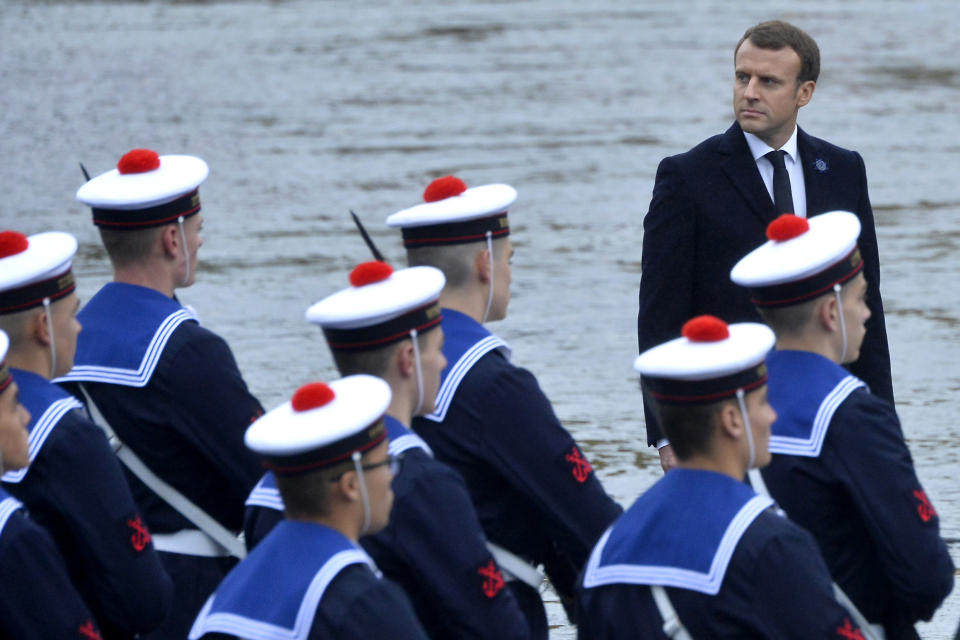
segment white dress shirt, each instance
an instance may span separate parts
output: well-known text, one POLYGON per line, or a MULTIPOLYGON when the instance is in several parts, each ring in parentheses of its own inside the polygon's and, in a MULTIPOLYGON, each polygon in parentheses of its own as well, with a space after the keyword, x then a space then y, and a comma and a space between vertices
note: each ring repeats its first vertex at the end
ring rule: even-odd
MULTIPOLYGON (((794 214, 801 217, 806 217, 807 213, 804 176, 797 145, 797 127, 795 126, 791 137, 780 149, 786 152, 784 160, 789 177, 794 207, 794 214)), ((773 167, 769 159, 763 157, 768 153, 775 150, 752 133, 744 132, 745 137, 767 191, 773 202, 773 167)))

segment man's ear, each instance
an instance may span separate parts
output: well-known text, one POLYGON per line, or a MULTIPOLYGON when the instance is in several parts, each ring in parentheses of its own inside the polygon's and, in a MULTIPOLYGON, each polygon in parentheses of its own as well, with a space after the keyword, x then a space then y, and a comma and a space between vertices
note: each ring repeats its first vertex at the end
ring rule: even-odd
POLYGON ((717 420, 719 428, 724 435, 731 439, 739 439, 743 434, 744 427, 742 417, 737 406, 729 402, 725 402, 720 410, 717 420))
POLYGON ((404 378, 414 376, 416 371, 415 356, 412 340, 404 340, 399 344, 394 353, 392 360, 400 373, 404 378))
POLYGON ((483 248, 476 253, 474 257, 474 270, 481 283, 486 284, 490 282, 491 276, 490 269, 491 257, 489 248, 483 248))
POLYGON ((837 305, 837 298, 834 294, 824 297, 818 304, 815 312, 815 316, 823 329, 831 333, 839 329, 839 315, 837 305))
POLYGON ((181 238, 177 224, 170 224, 163 227, 160 235, 160 239, 165 257, 172 258, 176 258, 182 254, 181 242, 181 238))
POLYGON ((343 499, 350 502, 360 501, 362 498, 359 486, 358 478, 356 472, 351 470, 344 473, 336 480, 336 490, 339 491, 343 499))
POLYGON ((809 80, 804 82, 798 87, 797 94, 797 107, 799 108, 804 106, 810 102, 815 90, 815 81, 809 80))
POLYGON ((45 346, 49 346, 52 340, 47 319, 47 314, 53 311, 44 307, 38 307, 33 312, 26 320, 26 328, 28 337, 45 346))

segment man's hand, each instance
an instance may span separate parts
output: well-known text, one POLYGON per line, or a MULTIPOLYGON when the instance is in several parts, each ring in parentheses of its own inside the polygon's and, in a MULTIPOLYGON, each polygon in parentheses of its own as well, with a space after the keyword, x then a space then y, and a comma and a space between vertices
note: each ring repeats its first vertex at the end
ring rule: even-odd
POLYGON ((667 472, 676 466, 677 461, 671 445, 667 444, 657 450, 659 452, 661 466, 665 474, 667 472))

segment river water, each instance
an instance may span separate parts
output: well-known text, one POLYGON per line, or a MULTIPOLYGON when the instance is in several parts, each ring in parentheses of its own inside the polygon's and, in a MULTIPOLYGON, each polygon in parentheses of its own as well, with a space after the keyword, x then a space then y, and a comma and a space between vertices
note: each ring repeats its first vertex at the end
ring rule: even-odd
MULTIPOLYGON (((4 193, 0 224, 30 233, 56 228, 75 233, 82 243, 76 266, 84 299, 111 277, 87 210, 73 200, 83 161, 93 174, 111 168, 123 151, 136 147, 200 155, 212 166, 202 190, 206 228, 199 282, 179 295, 231 343, 247 381, 266 406, 275 406, 303 381, 334 377, 332 363, 319 331, 301 320, 308 304, 347 284, 346 271, 368 256, 346 213, 352 208, 364 219, 382 250, 396 265, 404 262, 399 237, 382 223, 386 215, 416 202, 433 177, 454 173, 471 185, 508 181, 521 195, 511 214, 516 257, 510 318, 492 327, 512 344, 515 360, 536 372, 562 419, 587 450, 610 492, 626 506, 660 475, 656 454, 646 448, 637 383, 630 366, 636 351, 636 294, 640 273, 641 226, 658 161, 726 128, 731 120, 732 47, 746 27, 763 19, 784 18, 810 31, 821 47, 824 66, 815 96, 799 118, 806 130, 864 154, 878 227, 884 295, 899 412, 922 480, 938 509, 955 561, 960 561, 960 488, 957 477, 960 429, 953 394, 960 389, 957 287, 960 197, 957 186, 960 80, 956 10, 952 1, 852 0, 753 3, 538 0, 187 2, 56 2, 0 0, 0 184, 4 193)), ((960 596, 953 595, 921 632, 927 638, 951 638, 960 614, 960 596)), ((552 601, 553 638, 575 637, 552 601)))

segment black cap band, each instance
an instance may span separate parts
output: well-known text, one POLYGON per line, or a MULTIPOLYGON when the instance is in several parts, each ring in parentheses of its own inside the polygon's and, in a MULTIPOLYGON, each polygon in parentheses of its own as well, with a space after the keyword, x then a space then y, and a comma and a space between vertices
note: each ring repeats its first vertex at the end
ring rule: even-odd
POLYGON ((42 305, 44 300, 48 298, 51 302, 70 294, 75 288, 75 277, 69 268, 66 272, 43 281, 6 291, 0 293, 0 315, 14 313, 42 305))
POLYGON ((264 456, 264 467, 280 475, 292 475, 334 466, 349 459, 355 451, 363 453, 375 447, 385 440, 387 434, 384 422, 382 417, 371 425, 348 437, 337 441, 326 446, 303 453, 289 456, 264 456))
POLYGON ((855 248, 841 260, 823 271, 803 280, 762 287, 750 288, 751 300, 757 307, 768 308, 792 306, 815 298, 828 292, 837 284, 843 284, 857 275, 863 268, 863 262, 859 248, 855 248))
POLYGON ((176 221, 180 217, 189 217, 199 212, 201 207, 197 188, 195 190, 170 202, 148 208, 128 210, 97 208, 92 208, 93 222, 98 227, 120 230, 137 230, 160 226, 176 221))
POLYGON ((410 331, 414 329, 422 333, 439 325, 442 319, 441 309, 437 301, 433 301, 428 304, 408 312, 402 315, 379 324, 348 329, 324 328, 324 334, 331 349, 341 351, 359 351, 376 349, 409 337, 410 331))
POLYGON ((414 227, 403 227, 402 232, 404 245, 408 250, 420 247, 450 245, 477 242, 485 239, 489 231, 492 238, 506 237, 510 231, 506 211, 491 216, 459 222, 438 224, 414 227))
POLYGON ((642 383, 656 400, 664 404, 708 404, 736 396, 737 391, 741 389, 746 393, 762 386, 767 380, 767 368, 764 361, 759 364, 739 372, 722 377, 703 380, 684 380, 647 376, 641 376, 642 383))

